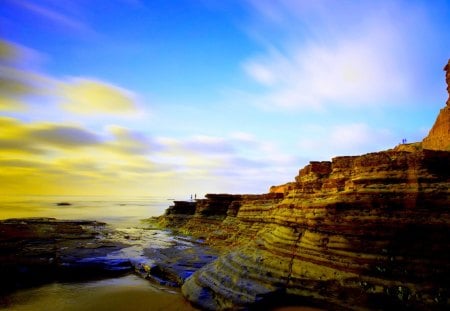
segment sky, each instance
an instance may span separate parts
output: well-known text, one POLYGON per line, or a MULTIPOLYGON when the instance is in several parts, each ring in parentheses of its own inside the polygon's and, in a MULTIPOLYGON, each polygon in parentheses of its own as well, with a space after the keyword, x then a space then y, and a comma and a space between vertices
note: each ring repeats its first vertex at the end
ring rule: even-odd
POLYGON ((207 193, 266 193, 271 186, 293 181, 300 168, 312 161, 330 160, 335 156, 356 155, 393 148, 406 138, 408 142, 420 141, 426 136, 447 97, 443 68, 450 57, 450 2, 445 0, 366 1, 296 0, 171 0, 0 0, 0 195, 141 195, 188 196, 195 193, 200 197, 207 193))

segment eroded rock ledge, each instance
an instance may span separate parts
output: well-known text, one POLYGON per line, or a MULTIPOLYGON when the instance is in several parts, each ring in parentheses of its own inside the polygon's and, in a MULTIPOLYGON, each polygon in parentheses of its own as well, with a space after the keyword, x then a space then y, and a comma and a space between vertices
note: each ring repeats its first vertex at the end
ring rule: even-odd
MULTIPOLYGON (((450 128, 449 99, 428 136, 420 143, 398 145, 395 149, 358 156, 335 157, 332 161, 312 162, 300 170, 294 181, 270 188, 270 193, 257 195, 207 194, 206 199, 193 202, 175 202, 159 220, 161 224, 203 238, 210 244, 223 247, 223 255, 194 273, 183 285, 182 292, 191 301, 204 309, 216 310, 266 307, 275 301, 279 303, 293 297, 303 304, 312 304, 331 309, 360 310, 389 309, 437 310, 450 308, 450 128)), ((450 61, 445 68, 448 88, 450 94, 450 61)))
POLYGON ((450 191, 450 152, 443 151, 423 150, 416 146, 409 151, 400 151, 404 148, 350 157, 336 157, 330 162, 312 162, 300 171, 294 182, 272 188, 273 192, 260 195, 246 195, 208 194, 206 199, 187 203, 176 202, 159 221, 164 224, 204 238, 212 244, 226 246, 230 251, 197 272, 183 285, 182 291, 188 299, 206 309, 222 309, 252 306, 285 295, 293 295, 327 307, 359 310, 364 309, 399 307, 429 309, 449 307, 450 262, 450 191))

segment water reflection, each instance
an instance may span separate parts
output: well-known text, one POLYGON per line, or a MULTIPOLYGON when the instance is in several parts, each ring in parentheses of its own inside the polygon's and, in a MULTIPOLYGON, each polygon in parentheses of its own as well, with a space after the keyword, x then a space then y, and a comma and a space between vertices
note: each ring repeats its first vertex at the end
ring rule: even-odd
POLYGON ((32 217, 49 217, 61 219, 82 219, 103 221, 116 226, 134 226, 139 225, 139 220, 153 216, 158 216, 164 213, 164 211, 172 202, 164 197, 152 196, 130 197, 96 196, 18 196, 16 197, 0 197, 0 219, 32 217), (59 202, 67 202, 71 205, 57 206, 59 202))
POLYGON ((170 290, 166 288, 160 287, 134 275, 129 275, 124 277, 91 282, 77 283, 55 283, 31 289, 19 291, 7 297, 2 298, 0 301, 4 310, 27 311, 45 310, 52 311, 77 311, 81 310, 86 311, 97 311, 132 310, 136 311, 143 310, 162 310, 160 311, 171 310, 195 310, 181 295, 178 291, 170 290))

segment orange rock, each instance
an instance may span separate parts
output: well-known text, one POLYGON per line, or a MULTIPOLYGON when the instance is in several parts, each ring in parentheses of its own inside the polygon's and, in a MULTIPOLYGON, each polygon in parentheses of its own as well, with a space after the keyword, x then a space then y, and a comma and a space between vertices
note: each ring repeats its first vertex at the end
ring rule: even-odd
POLYGON ((446 103, 446 107, 440 110, 440 112, 434 124, 427 137, 424 139, 422 144, 424 149, 439 150, 450 150, 450 59, 448 63, 444 68, 446 72, 447 91, 449 92, 449 98, 446 103))

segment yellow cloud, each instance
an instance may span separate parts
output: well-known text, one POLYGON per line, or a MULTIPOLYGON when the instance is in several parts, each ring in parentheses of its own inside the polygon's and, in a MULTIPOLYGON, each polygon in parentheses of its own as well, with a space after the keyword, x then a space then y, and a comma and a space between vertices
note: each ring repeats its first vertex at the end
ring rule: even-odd
POLYGON ((81 78, 77 78, 65 83, 61 84, 60 94, 63 101, 63 107, 71 112, 84 115, 88 115, 100 113, 103 114, 131 114, 137 112, 137 107, 135 103, 135 98, 134 94, 127 90, 101 81, 81 78))
POLYGON ((172 165, 159 165, 149 159, 149 147, 145 147, 146 141, 143 137, 125 128, 113 127, 113 137, 109 140, 107 133, 96 134, 81 126, 39 122, 25 123, 13 118, 0 117, 0 172, 0 185, 0 195, 43 194, 144 194, 147 189, 158 189, 162 191, 162 185, 169 185, 173 170, 172 165))
POLYGON ((17 55, 17 51, 9 42, 0 39, 0 61, 2 62, 11 61, 15 59, 17 55))
POLYGON ((29 80, 26 74, 17 68, 17 60, 20 60, 22 56, 19 48, 11 43, 0 39, 0 110, 19 110, 24 108, 24 104, 21 100, 22 97, 36 92, 35 88, 29 80))
POLYGON ((80 127, 54 124, 40 124, 36 126, 29 126, 29 135, 31 139, 53 146, 65 148, 73 148, 93 145, 101 143, 98 136, 92 132, 80 127))

